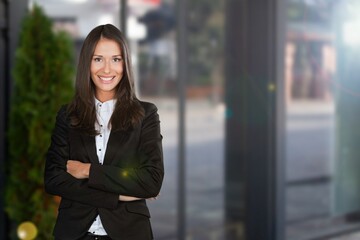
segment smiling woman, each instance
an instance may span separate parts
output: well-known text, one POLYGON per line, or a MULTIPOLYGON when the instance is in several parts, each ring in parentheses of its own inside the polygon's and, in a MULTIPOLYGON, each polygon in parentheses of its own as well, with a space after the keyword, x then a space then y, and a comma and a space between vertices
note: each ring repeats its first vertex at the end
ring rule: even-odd
POLYGON ((158 195, 162 184, 164 172, 162 146, 162 136, 160 132, 160 123, 156 106, 151 103, 139 101, 135 95, 129 51, 123 34, 113 25, 108 24, 99 26, 93 29, 86 38, 80 53, 75 89, 75 95, 71 103, 62 107, 58 113, 50 147, 47 155, 45 171, 45 187, 47 192, 62 197, 54 233, 56 240, 67 239, 107 239, 140 240, 152 239, 153 236, 149 220, 150 215, 146 203, 146 199, 155 199, 158 195))

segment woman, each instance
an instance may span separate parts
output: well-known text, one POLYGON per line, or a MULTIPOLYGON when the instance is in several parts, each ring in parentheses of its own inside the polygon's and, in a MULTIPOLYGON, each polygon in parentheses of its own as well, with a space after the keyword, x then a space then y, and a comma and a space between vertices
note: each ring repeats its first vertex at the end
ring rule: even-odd
POLYGON ((80 53, 75 86, 75 95, 71 103, 62 107, 57 114, 56 122, 46 160, 45 173, 45 188, 48 193, 61 196, 57 220, 54 230, 55 239, 60 240, 93 239, 139 240, 152 239, 152 232, 149 219, 150 215, 146 203, 146 199, 155 198, 159 193, 162 184, 164 173, 162 147, 162 137, 160 133, 160 122, 155 105, 137 100, 134 92, 133 79, 129 49, 122 33, 112 25, 108 24, 95 27, 85 39, 80 53))

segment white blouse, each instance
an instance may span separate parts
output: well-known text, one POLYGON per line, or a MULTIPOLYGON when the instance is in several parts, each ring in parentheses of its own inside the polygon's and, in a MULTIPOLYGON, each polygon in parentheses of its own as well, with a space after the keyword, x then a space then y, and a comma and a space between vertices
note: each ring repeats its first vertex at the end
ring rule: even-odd
MULTIPOLYGON (((100 134, 95 136, 96 147, 98 159, 100 164, 103 164, 105 154, 107 145, 111 130, 111 126, 109 125, 109 121, 113 112, 115 106, 116 100, 110 100, 103 103, 96 99, 95 100, 97 117, 97 121, 95 124, 95 128, 100 134)), ((99 214, 89 229, 89 233, 90 232, 97 235, 107 235, 107 234, 103 226, 99 214)))

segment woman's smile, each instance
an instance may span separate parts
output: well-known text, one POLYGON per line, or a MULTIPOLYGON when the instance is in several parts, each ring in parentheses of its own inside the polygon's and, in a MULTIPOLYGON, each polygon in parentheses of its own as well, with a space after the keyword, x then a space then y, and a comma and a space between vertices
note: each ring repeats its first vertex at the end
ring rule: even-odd
POLYGON ((114 76, 98 76, 104 84, 108 84, 112 83, 112 80, 116 77, 114 76))

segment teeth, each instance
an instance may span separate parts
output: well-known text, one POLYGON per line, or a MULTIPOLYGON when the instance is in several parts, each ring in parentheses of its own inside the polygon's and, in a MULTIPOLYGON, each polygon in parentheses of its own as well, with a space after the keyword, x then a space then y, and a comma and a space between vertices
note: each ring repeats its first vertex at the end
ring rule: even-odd
POLYGON ((105 81, 109 81, 113 79, 113 77, 100 77, 101 80, 105 81))

